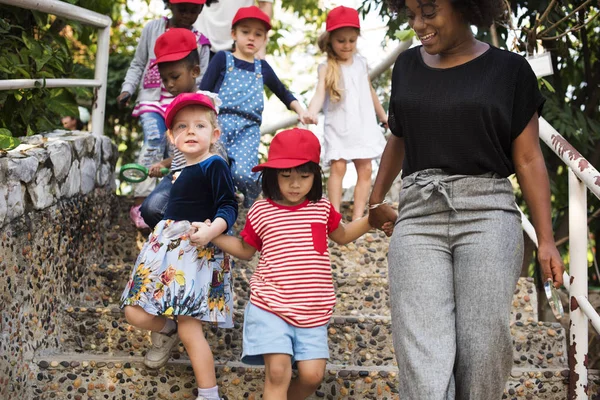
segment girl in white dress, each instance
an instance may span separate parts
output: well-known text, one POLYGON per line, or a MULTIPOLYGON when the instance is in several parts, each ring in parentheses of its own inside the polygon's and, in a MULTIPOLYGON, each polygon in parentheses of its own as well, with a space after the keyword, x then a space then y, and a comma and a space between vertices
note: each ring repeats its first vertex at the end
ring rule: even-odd
POLYGON ((316 92, 307 110, 312 120, 316 122, 316 115, 322 108, 325 116, 324 137, 324 163, 330 163, 330 174, 328 182, 328 196, 335 209, 339 211, 342 194, 342 182, 348 161, 354 162, 357 173, 357 181, 354 192, 354 205, 352 219, 355 220, 363 216, 370 190, 372 169, 371 160, 380 156, 386 144, 384 136, 377 124, 376 113, 381 123, 387 126, 387 116, 370 82, 366 60, 362 57, 356 54, 356 42, 360 32, 359 14, 355 9, 339 6, 330 11, 326 20, 326 32, 321 35, 318 42, 319 47, 327 56, 327 62, 318 66, 318 83, 316 92))

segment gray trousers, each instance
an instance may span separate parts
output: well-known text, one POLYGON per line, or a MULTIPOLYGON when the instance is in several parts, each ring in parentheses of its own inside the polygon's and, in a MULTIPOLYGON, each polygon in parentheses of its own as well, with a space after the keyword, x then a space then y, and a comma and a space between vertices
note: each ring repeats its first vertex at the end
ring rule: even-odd
POLYGON ((500 400, 512 365, 512 342, 509 327, 511 301, 520 272, 523 255, 523 238, 520 215, 516 207, 512 187, 508 180, 491 174, 477 176, 449 175, 440 170, 430 169, 414 173, 403 180, 399 203, 399 215, 390 243, 388 259, 394 346, 399 367, 400 392, 403 400, 500 400))

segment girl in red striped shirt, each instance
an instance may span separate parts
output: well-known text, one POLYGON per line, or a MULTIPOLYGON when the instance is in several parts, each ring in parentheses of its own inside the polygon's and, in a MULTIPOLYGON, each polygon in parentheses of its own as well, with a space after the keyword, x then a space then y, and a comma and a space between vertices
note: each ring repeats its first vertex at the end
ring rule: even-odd
MULTIPOLYGON (((341 215, 322 194, 319 141, 311 131, 295 128, 278 133, 271 142, 267 162, 254 167, 252 171, 263 171, 262 187, 265 198, 254 203, 248 212, 245 226, 241 233, 242 239, 225 235, 213 239, 212 243, 234 256, 249 261, 256 252, 260 252, 259 263, 250 281, 251 292, 250 301, 245 309, 242 362, 249 364, 265 364, 264 400, 305 399, 317 389, 322 381, 329 352, 327 341, 327 326, 332 315, 335 299, 327 237, 339 244, 346 244, 365 234, 371 228, 366 216, 346 225, 341 222, 341 215), (291 381, 293 363, 297 363, 298 377, 291 381)), ((198 230, 190 239, 202 245, 206 224, 194 223, 198 230)))

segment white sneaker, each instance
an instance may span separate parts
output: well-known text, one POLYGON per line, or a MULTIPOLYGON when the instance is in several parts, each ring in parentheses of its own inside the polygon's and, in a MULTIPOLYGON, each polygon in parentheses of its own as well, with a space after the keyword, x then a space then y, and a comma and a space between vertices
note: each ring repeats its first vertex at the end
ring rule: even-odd
POLYGON ((159 368, 165 365, 170 357, 172 348, 179 343, 179 337, 177 333, 174 333, 170 336, 156 332, 151 332, 152 348, 145 354, 144 363, 147 367, 154 369, 159 368))

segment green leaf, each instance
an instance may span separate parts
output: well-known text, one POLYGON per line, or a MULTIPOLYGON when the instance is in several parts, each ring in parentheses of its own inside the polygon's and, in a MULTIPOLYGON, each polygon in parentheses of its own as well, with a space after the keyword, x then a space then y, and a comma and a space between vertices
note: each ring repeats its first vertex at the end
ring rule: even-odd
POLYGON ((540 78, 539 81, 544 85, 545 85, 549 92, 554 93, 556 92, 553 86, 544 78, 540 78))
POLYGON ((60 116, 73 115, 78 115, 78 109, 76 101, 73 95, 67 91, 63 89, 59 89, 52 92, 51 98, 47 102, 47 108, 54 113, 60 116))
POLYGON ((35 60, 37 71, 40 71, 51 58, 52 60, 53 55, 52 54, 44 53, 46 54, 41 54, 40 56, 35 58, 35 60))
POLYGON ((394 37, 401 41, 407 41, 413 38, 415 34, 414 30, 410 29, 406 29, 408 30, 398 30, 394 33, 394 37))
POLYGON ((8 150, 12 149, 16 147, 21 143, 19 139, 12 137, 7 129, 0 129, 0 149, 4 150, 8 150), (8 135, 1 134, 5 131, 8 132, 8 135))
POLYGON ((0 128, 0 135, 5 136, 12 136, 12 135, 11 131, 5 128, 0 128))

